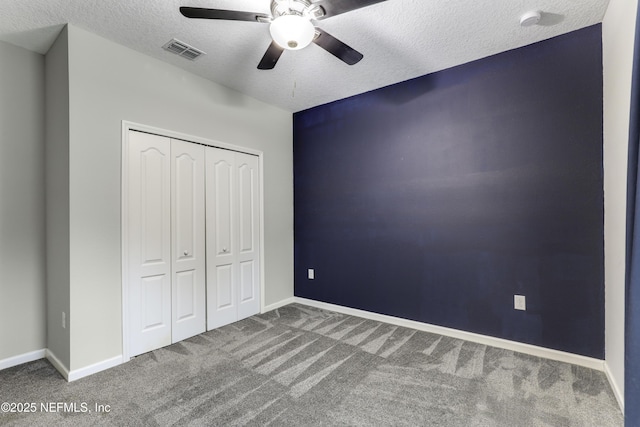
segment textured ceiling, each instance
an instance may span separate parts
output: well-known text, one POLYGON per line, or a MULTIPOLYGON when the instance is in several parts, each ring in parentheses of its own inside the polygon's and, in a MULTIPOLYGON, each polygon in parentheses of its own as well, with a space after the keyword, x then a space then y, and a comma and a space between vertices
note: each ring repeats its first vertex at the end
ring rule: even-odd
POLYGON ((390 0, 320 21, 318 26, 364 54, 364 60, 353 66, 348 66, 314 44, 300 51, 285 51, 274 70, 262 71, 256 68, 271 40, 268 24, 236 21, 217 21, 184 18, 178 11, 179 6, 205 7, 269 13, 270 0, 1 0, 0 5, 0 40, 41 53, 46 52, 65 23, 70 23, 111 40, 286 110, 297 111, 378 88, 542 40, 601 22, 609 0, 390 0), (173 37, 204 51, 206 55, 193 62, 164 51, 161 47, 173 37), (519 25, 519 16, 530 9, 544 12, 540 25, 524 28, 519 25))

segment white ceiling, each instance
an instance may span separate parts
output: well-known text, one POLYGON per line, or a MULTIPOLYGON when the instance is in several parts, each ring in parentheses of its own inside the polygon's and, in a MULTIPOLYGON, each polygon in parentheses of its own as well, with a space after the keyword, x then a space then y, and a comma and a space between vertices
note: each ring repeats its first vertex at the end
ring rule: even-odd
POLYGON ((268 25, 250 22, 191 19, 184 18, 178 11, 179 6, 205 7, 269 13, 270 0, 0 0, 0 40, 45 54, 64 24, 69 23, 146 54, 271 104, 293 112, 378 88, 542 40, 601 22, 609 0, 390 0, 316 22, 319 27, 364 54, 364 60, 353 66, 348 66, 314 44, 300 51, 285 51, 274 70, 262 71, 256 68, 271 40, 268 25), (164 51, 161 47, 173 37, 204 51, 206 55, 193 62, 164 51), (540 25, 524 28, 519 25, 519 16, 530 10, 545 11, 540 25))

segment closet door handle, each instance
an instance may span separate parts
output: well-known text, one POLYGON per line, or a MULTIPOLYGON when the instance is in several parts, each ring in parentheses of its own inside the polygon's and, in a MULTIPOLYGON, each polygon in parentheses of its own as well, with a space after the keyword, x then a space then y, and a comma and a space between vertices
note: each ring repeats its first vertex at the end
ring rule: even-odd
POLYGON ((189 252, 188 251, 184 251, 184 256, 188 256, 189 254, 189 252))
POLYGON ((222 250, 224 254, 225 253, 227 252, 227 248, 223 248, 222 250))

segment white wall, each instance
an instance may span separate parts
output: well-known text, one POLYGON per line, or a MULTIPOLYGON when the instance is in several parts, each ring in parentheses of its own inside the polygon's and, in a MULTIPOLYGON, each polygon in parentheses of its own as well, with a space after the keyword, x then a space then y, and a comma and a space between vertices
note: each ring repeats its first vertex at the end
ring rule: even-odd
POLYGON ((604 107, 604 191, 605 199, 605 338, 606 364, 618 398, 622 403, 624 394, 624 326, 625 304, 625 240, 627 155, 629 124, 632 63, 637 0, 611 0, 602 25, 603 39, 604 107))
POLYGON ((45 284, 44 215, 44 56, 14 46, 0 42, 0 360, 46 348, 45 302, 46 298, 45 284))
POLYGON ((45 151, 46 167, 46 216, 47 270, 47 348, 68 371, 70 364, 70 332, 68 320, 64 329, 62 325, 62 312, 69 313, 70 306, 69 277, 69 98, 67 31, 64 28, 46 55, 45 81, 46 137, 45 151))
POLYGON ((76 27, 69 26, 70 142, 70 209, 71 369, 76 370, 120 355, 122 351, 121 274, 121 193, 121 120, 130 121, 264 151, 265 260, 266 304, 271 304, 293 296, 293 235, 292 114, 261 102, 114 43, 76 27))

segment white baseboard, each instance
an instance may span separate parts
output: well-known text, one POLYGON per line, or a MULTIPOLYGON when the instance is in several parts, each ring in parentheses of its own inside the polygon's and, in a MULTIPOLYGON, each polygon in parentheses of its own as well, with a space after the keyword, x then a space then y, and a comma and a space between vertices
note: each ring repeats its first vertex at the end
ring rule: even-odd
POLYGON ((387 323, 451 337, 482 344, 514 351, 548 359, 577 365, 600 371, 605 371, 603 360, 588 357, 518 342, 444 327, 366 311, 298 297, 294 297, 294 302, 314 307, 387 323))
MULTIPOLYGON (((337 305, 298 297, 292 297, 264 307, 263 313, 280 308, 292 303, 296 303, 355 316, 451 337, 519 352, 549 359, 577 365, 605 372, 617 400, 624 414, 624 398, 617 383, 611 373, 607 364, 602 360, 532 345, 483 335, 429 324, 337 305)), ((0 370, 46 357, 65 379, 70 382, 122 364, 123 360, 122 354, 77 370, 70 371, 49 349, 42 349, 0 360, 0 370)))
POLYGON ((605 360, 604 365, 604 371, 621 410, 622 414, 624 414, 624 395, 621 390, 617 382, 611 372, 608 364, 605 360))
POLYGON ((18 355, 0 360, 0 370, 6 369, 15 366, 25 363, 30 362, 41 359, 45 357, 46 349, 41 349, 18 355))
POLYGON ((77 370, 70 371, 50 349, 43 349, 0 360, 0 370, 8 368, 29 362, 45 358, 55 367, 66 380, 70 382, 93 374, 105 370, 123 363, 123 359, 121 355, 106 360, 77 370))
POLYGON ((119 365, 123 363, 123 359, 122 355, 118 355, 106 360, 81 368, 70 371, 67 378, 68 382, 74 381, 79 379, 99 372, 119 365))
POLYGON ((49 361, 68 382, 69 379, 69 370, 58 358, 51 350, 47 349, 46 350, 45 356, 49 361))
POLYGON ((265 313, 282 307, 291 304, 295 302, 294 296, 289 298, 285 299, 273 304, 268 305, 263 308, 262 313, 265 313))

